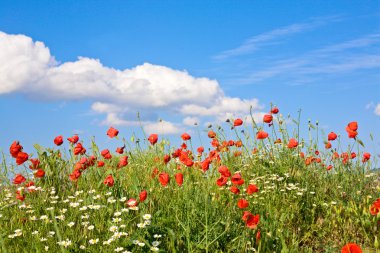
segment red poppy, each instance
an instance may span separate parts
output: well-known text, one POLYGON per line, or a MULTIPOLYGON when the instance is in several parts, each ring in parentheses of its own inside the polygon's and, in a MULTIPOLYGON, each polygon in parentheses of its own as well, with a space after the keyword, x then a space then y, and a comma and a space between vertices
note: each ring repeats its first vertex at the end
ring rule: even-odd
POLYGON ((56 137, 55 137, 54 141, 55 145, 59 146, 63 144, 63 136, 61 135, 56 137))
POLYGON ((268 133, 264 131, 260 130, 262 131, 258 131, 256 137, 256 138, 260 140, 261 139, 266 139, 268 137, 268 133))
POLYGON ((273 142, 275 143, 273 144, 281 144, 282 142, 283 141, 279 138, 273 142))
POLYGON ((259 191, 258 187, 254 184, 249 184, 246 190, 247 194, 250 195, 259 191))
POLYGON ((341 251, 341 253, 362 253, 361 247, 354 243, 349 243, 345 245, 344 245, 341 251))
POLYGON ((103 167, 105 165, 104 161, 101 161, 101 160, 97 162, 97 167, 103 167))
POLYGON ((112 156, 109 151, 108 149, 105 149, 101 151, 101 155, 105 158, 103 159, 111 159, 112 157, 112 156))
POLYGON ((181 138, 185 141, 192 139, 191 138, 191 136, 189 134, 185 133, 184 132, 181 136, 181 138))
POLYGON ((259 242, 261 238, 261 233, 259 229, 256 235, 256 243, 258 243, 259 242))
POLYGON ((21 151, 21 152, 18 153, 16 159, 16 163, 19 165, 23 164, 24 162, 28 160, 29 157, 27 153, 21 151))
POLYGON ((270 114, 265 114, 263 117, 263 122, 268 123, 268 124, 272 122, 273 118, 274 117, 270 114))
POLYGON ((138 203, 136 199, 132 198, 130 199, 126 202, 126 205, 129 207, 134 207, 138 205, 138 203))
POLYGON ((211 162, 211 161, 208 157, 203 161, 201 163, 201 167, 203 172, 206 172, 209 168, 209 166, 211 162))
POLYGON ((376 216, 380 211, 380 206, 376 206, 374 203, 372 206, 371 204, 370 210, 370 214, 374 216, 376 216))
POLYGON ((370 161, 371 154, 369 153, 364 153, 363 156, 362 161, 363 163, 368 161, 369 159, 370 161))
POLYGON ((328 141, 332 141, 336 140, 337 136, 337 134, 333 132, 330 132, 328 135, 328 141))
POLYGON ((21 200, 19 201, 24 201, 25 199, 25 194, 21 193, 20 191, 16 191, 16 199, 21 200))
POLYGON ((169 163, 169 162, 171 159, 170 155, 166 154, 166 156, 165 154, 163 160, 165 164, 169 163))
POLYGON ((235 194, 239 194, 240 192, 239 188, 235 186, 231 186, 230 189, 231 192, 235 194))
POLYGON ((200 154, 202 154, 204 152, 204 148, 205 147, 201 146, 197 148, 197 152, 200 154))
POLYGON ((216 182, 219 187, 226 185, 226 184, 228 180, 228 178, 226 177, 221 176, 221 177, 217 179, 217 182, 216 182))
POLYGON ((79 139, 78 135, 75 135, 66 139, 73 144, 76 144, 77 143, 79 139))
POLYGON ((240 185, 244 184, 244 179, 243 181, 242 177, 240 173, 236 173, 232 176, 231 180, 232 184, 236 185, 240 185))
POLYGON ((158 135, 156 134, 151 134, 148 138, 148 140, 151 144, 152 145, 156 144, 158 140, 158 135))
POLYGON ((122 158, 121 156, 118 164, 118 168, 120 168, 124 167, 128 165, 128 156, 122 156, 122 158))
POLYGON ((17 185, 22 183, 26 181, 26 179, 23 175, 19 174, 16 174, 15 178, 13 180, 13 184, 17 184, 17 185))
POLYGON ((107 135, 111 138, 113 138, 117 136, 119 132, 118 130, 112 127, 111 126, 107 132, 107 135))
POLYGON ((212 130, 211 129, 208 133, 208 137, 213 139, 214 138, 216 137, 216 133, 212 130))
POLYGON ((356 153, 355 152, 351 152, 351 159, 357 158, 356 157, 356 153))
POLYGON ((326 150, 327 149, 330 149, 332 146, 329 140, 325 145, 326 150))
POLYGON ((176 175, 175 173, 175 177, 176 183, 179 185, 177 186, 182 186, 183 182, 183 174, 181 173, 177 173, 176 175))
POLYGON ((17 158, 18 153, 22 151, 23 147, 20 145, 18 141, 14 141, 11 145, 9 151, 10 149, 10 153, 13 158, 17 158))
POLYGON ((244 199, 240 199, 237 203, 237 206, 241 209, 247 208, 249 205, 248 201, 244 199))
POLYGON ((43 169, 39 169, 35 172, 34 177, 39 178, 43 178, 45 175, 45 171, 43 169))
POLYGON ((255 229, 257 226, 259 222, 260 218, 259 214, 255 215, 247 211, 244 211, 242 219, 246 222, 246 226, 251 229, 255 229))
POLYGON ((85 154, 86 150, 81 143, 77 143, 74 149, 74 155, 83 154, 81 155, 85 154))
POLYGON ((346 132, 347 132, 349 138, 357 138, 355 137, 359 134, 358 133, 357 131, 354 131, 347 126, 346 128, 346 132))
POLYGON ((289 148, 296 148, 298 145, 297 139, 296 141, 294 138, 292 138, 289 140, 288 147, 289 148))
POLYGON ((81 171, 79 170, 74 170, 69 176, 70 180, 73 181, 77 181, 81 175, 81 171))
POLYGON ((152 172, 151 177, 153 178, 160 173, 159 172, 159 171, 157 167, 155 167, 152 172))
POLYGON ((144 190, 140 192, 139 197, 140 202, 144 202, 146 200, 147 196, 147 192, 148 191, 144 190))
POLYGON ((353 131, 357 131, 358 127, 358 124, 355 120, 354 122, 350 122, 347 126, 349 129, 353 131))
POLYGON ((40 163, 39 159, 35 159, 31 158, 30 161, 32 164, 28 167, 32 170, 38 169, 38 168, 40 164, 40 163))
POLYGON ((279 111, 278 107, 273 107, 271 110, 272 115, 273 114, 277 114, 279 111))
POLYGON ((114 179, 112 175, 108 175, 104 181, 102 182, 109 187, 112 187, 114 184, 114 179))
POLYGON ((326 168, 328 170, 330 170, 334 167, 332 165, 328 165, 326 168))
POLYGON ((218 169, 219 173, 224 177, 228 177, 227 178, 231 176, 231 174, 228 168, 229 167, 222 165, 224 166, 220 166, 218 169))
POLYGON ((117 147, 116 152, 116 153, 123 154, 124 152, 125 145, 122 147, 117 147))
POLYGON ((236 119, 234 121, 234 127, 239 126, 240 126, 244 123, 243 122, 240 118, 236 119))
POLYGON ((163 172, 159 174, 159 180, 162 186, 166 186, 169 182, 170 181, 170 177, 169 174, 168 174, 164 172, 163 172))

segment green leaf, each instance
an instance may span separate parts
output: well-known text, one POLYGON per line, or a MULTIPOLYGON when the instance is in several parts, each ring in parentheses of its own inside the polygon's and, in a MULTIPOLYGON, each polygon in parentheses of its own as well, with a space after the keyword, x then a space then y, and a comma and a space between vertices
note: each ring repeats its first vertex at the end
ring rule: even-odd
POLYGON ((361 140, 357 139, 357 142, 364 148, 365 148, 364 144, 361 140))

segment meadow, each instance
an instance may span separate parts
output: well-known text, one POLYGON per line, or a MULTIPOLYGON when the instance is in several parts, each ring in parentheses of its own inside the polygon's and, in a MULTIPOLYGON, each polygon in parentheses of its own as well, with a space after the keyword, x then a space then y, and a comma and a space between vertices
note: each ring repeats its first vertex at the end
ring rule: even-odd
POLYGON ((2 156, 0 180, 0 252, 232 252, 380 252, 380 174, 376 167, 376 155, 366 152, 365 144, 360 139, 360 124, 352 120, 335 132, 323 133, 316 124, 309 122, 304 130, 310 138, 301 138, 302 125, 299 119, 290 119, 280 114, 278 107, 273 107, 264 117, 262 123, 244 122, 240 119, 228 119, 224 128, 210 125, 205 131, 180 135, 182 145, 172 147, 169 141, 156 134, 132 138, 127 140, 122 137, 125 130, 112 127, 106 133, 111 140, 121 144, 116 150, 99 147, 93 140, 85 144, 79 135, 52 137, 52 147, 36 145, 34 151, 22 149, 22 139, 9 144, 9 153, 2 156), (205 146, 194 146, 192 141, 199 133, 205 146), (343 138, 349 144, 343 147, 343 138))

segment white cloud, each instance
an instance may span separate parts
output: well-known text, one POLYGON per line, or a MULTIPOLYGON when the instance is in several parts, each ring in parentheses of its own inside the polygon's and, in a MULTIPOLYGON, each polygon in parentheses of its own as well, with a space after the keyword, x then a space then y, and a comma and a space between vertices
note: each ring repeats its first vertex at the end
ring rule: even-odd
POLYGON ((183 132, 183 130, 179 125, 166 121, 160 121, 162 122, 148 123, 144 124, 143 129, 144 127, 144 131, 148 134, 154 134, 152 133, 159 134, 168 134, 166 135, 174 134, 178 134, 182 132, 183 132))
MULTIPOLYGON (((226 96, 217 81, 202 77, 194 77, 184 70, 175 70, 167 67, 145 63, 130 69, 119 70, 104 66, 99 60, 80 56, 77 61, 58 63, 50 53, 50 49, 41 42, 35 42, 29 37, 22 35, 12 35, 0 32, 0 94, 15 93, 22 93, 30 97, 47 100, 88 100, 93 101, 91 108, 93 112, 107 115, 101 123, 111 125, 136 125, 136 111, 151 117, 142 120, 148 130, 151 130, 160 114, 165 115, 176 113, 183 117, 191 116, 216 118, 228 114, 245 114, 251 105, 256 110, 261 109, 257 99, 240 99, 226 96), (133 114, 133 119, 127 118, 133 114)), ((175 133, 181 126, 164 121, 158 125, 167 127, 166 132, 175 133)), ((183 124, 188 123, 189 119, 184 118, 183 124)))
POLYGON ((253 52, 266 45, 271 44, 275 44, 279 42, 277 41, 283 37, 307 31, 315 28, 322 25, 330 23, 336 21, 340 21, 342 18, 338 16, 331 16, 325 17, 314 18, 308 22, 302 23, 297 23, 282 27, 266 32, 260 34, 252 37, 245 41, 239 46, 235 48, 228 50, 222 52, 214 57, 214 59, 219 60, 225 59, 253 52), (272 42, 276 40, 277 42, 272 42))
POLYGON ((378 105, 377 103, 376 109, 375 107, 374 113, 379 116, 380 116, 380 103, 378 105))
POLYGON ((194 117, 188 116, 184 118, 182 122, 183 122, 184 125, 190 126, 194 126, 194 125, 196 122, 199 126, 200 122, 200 119, 198 117, 194 117))

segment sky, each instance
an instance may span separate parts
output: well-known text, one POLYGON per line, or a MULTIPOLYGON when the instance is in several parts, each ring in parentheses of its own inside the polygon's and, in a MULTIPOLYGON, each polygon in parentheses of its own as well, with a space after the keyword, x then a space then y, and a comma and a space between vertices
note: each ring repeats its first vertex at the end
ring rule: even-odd
POLYGON ((61 135, 68 137, 75 134, 88 141, 93 135, 103 146, 111 143, 105 134, 110 125, 118 129, 121 135, 129 138, 134 132, 139 136, 140 124, 147 134, 157 133, 166 138, 177 138, 185 131, 193 134, 197 131, 204 132, 209 124, 224 125, 227 118, 242 118, 245 122, 251 106, 255 120, 260 122, 263 115, 269 111, 272 104, 277 105, 285 116, 296 118, 301 108, 301 128, 307 129, 307 121, 317 122, 326 133, 333 131, 341 134, 349 142, 344 129, 349 122, 357 121, 359 125, 359 138, 364 141, 371 152, 380 154, 380 1, 374 1, 181 1, 56 1, 46 0, 34 1, 2 0, 0 7, 0 147, 5 152, 14 140, 19 140, 27 152, 31 152, 35 143, 52 147, 54 136, 61 135), (375 140, 370 141, 371 132, 375 140))

